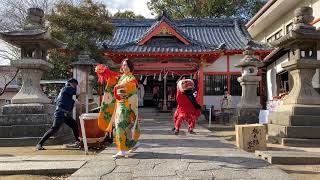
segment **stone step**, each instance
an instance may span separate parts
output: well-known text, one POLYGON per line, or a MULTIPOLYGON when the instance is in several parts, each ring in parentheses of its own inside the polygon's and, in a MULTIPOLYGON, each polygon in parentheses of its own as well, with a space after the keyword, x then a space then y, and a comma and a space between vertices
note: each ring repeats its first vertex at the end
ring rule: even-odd
MULTIPOLYGON (((19 147, 30 146, 34 146, 40 141, 41 137, 21 137, 17 138, 0 138, 0 147, 19 147)), ((45 142, 45 145, 58 145, 67 144, 73 142, 74 142, 74 138, 72 134, 73 133, 66 133, 60 134, 61 133, 57 134, 55 135, 57 136, 51 137, 45 142)))
POLYGON ((320 139, 306 139, 290 138, 282 138, 282 140, 281 144, 284 146, 301 147, 320 147, 320 139))
POLYGON ((320 126, 286 126, 274 124, 268 124, 268 135, 274 136, 282 138, 293 138, 312 139, 320 139, 320 126))
POLYGON ((272 122, 272 124, 275 124, 287 126, 320 126, 320 116, 314 116, 296 115, 292 116, 286 115, 275 115, 274 117, 270 119, 270 122, 272 122))
POLYGON ((318 153, 291 151, 255 151, 255 155, 262 158, 262 159, 267 161, 272 164, 291 165, 315 165, 320 164, 320 154, 318 153))
MULTIPOLYGON (((22 125, 4 126, 0 126, 0 138, 10 138, 29 137, 40 137, 53 125, 51 124, 42 124, 38 125, 22 125)), ((67 127, 64 123, 57 134, 58 133, 67 132, 71 132, 69 127, 67 127)))
POLYGON ((0 162, 0 174, 3 175, 15 175, 19 174, 38 175, 60 175, 69 174, 73 173, 83 166, 86 162, 87 161, 81 160, 83 161, 78 160, 80 161, 31 161, 9 162, 0 162))
POLYGON ((0 126, 4 126, 21 125, 25 125, 44 124, 48 124, 52 123, 54 118, 53 115, 43 114, 13 114, 9 115, 0 115, 0 126))
POLYGON ((2 107, 2 111, 3 115, 22 114, 53 114, 55 109, 55 106, 51 104, 42 104, 35 103, 31 104, 12 104, 6 105, 2 107))
POLYGON ((0 126, 0 137, 3 138, 7 138, 26 137, 39 137, 43 135, 51 126, 51 124, 44 124, 40 125, 22 125, 4 126, 0 126))

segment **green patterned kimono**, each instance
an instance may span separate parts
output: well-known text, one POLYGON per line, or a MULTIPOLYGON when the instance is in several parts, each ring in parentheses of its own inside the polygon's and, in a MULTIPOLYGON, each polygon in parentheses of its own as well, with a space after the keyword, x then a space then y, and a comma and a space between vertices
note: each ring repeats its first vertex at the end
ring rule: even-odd
POLYGON ((131 149, 137 142, 140 136, 140 126, 138 120, 138 105, 137 86, 137 82, 135 78, 132 74, 123 74, 117 81, 111 80, 107 84, 99 117, 100 128, 106 131, 111 132, 113 123, 115 126, 115 141, 118 150, 123 151, 127 151, 131 149), (116 85, 124 85, 125 92, 128 97, 126 100, 117 95, 117 90, 113 88, 116 85))

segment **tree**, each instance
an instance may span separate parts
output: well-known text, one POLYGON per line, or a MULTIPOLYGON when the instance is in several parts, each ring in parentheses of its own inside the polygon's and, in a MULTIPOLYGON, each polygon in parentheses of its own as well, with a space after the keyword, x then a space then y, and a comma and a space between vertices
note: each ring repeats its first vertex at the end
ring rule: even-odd
POLYGON ((141 15, 136 15, 134 12, 127 10, 123 12, 121 12, 119 11, 112 16, 118 18, 134 19, 145 19, 145 17, 141 15))
POLYGON ((44 77, 48 79, 67 78, 67 68, 70 63, 77 60, 77 55, 82 51, 88 51, 95 60, 102 63, 105 59, 102 55, 102 51, 98 48, 97 43, 102 41, 111 37, 113 32, 113 27, 111 23, 110 14, 102 3, 95 3, 90 0, 85 0, 82 2, 77 4, 69 1, 60 1, 55 7, 53 12, 47 16, 50 23, 50 30, 53 36, 62 41, 68 44, 67 49, 62 53, 56 50, 51 52, 50 56, 50 60, 55 66, 52 72, 44 77))
POLYGON ((223 0, 150 0, 147 4, 149 9, 154 13, 159 14, 163 11, 165 11, 172 15, 175 18, 181 19, 182 18, 194 18, 217 17, 239 17, 245 20, 249 20, 266 2, 266 0, 227 0, 229 1, 223 0))

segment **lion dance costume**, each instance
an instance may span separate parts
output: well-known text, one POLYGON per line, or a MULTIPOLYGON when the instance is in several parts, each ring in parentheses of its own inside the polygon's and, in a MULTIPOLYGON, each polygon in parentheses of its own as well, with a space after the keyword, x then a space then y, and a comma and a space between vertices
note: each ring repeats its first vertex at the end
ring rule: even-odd
POLYGON ((201 110, 201 107, 197 102, 193 94, 194 84, 194 82, 190 79, 184 79, 186 80, 182 80, 178 81, 177 86, 177 91, 176 100, 178 105, 174 115, 174 122, 175 126, 173 129, 175 132, 175 134, 178 134, 182 123, 183 121, 187 121, 188 125, 188 131, 189 133, 193 133, 193 129, 195 128, 196 119, 197 120, 201 113, 200 108, 201 110))

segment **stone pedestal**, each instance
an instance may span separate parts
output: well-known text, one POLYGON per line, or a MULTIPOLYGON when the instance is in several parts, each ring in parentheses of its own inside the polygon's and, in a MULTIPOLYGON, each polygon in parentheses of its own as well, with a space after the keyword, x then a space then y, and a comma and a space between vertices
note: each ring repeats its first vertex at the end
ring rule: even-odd
POLYGON ((258 84, 262 77, 258 76, 252 76, 246 75, 248 76, 244 76, 237 78, 240 83, 242 87, 242 94, 240 102, 237 106, 237 114, 236 123, 239 124, 251 124, 258 123, 259 121, 259 114, 261 107, 260 103, 259 98, 256 93, 257 91, 258 84))
MULTIPOLYGON (((47 61, 48 49, 63 47, 64 44, 51 36, 49 32, 45 31, 43 21, 44 11, 38 8, 29 8, 24 28, 22 30, 6 32, 0 32, 0 38, 11 44, 20 48, 21 50, 21 60, 11 61, 11 65, 20 70, 22 81, 22 86, 20 90, 12 99, 12 104, 3 106, 3 112, 0 116, 0 146, 16 146, 35 145, 52 124, 53 120, 53 115, 55 107, 49 103, 51 102, 47 96, 42 91, 40 84, 41 77, 44 72, 49 72, 53 67, 53 65, 47 61)), ((63 128, 58 135, 62 136, 66 135, 66 130, 63 128)))
POLYGON ((312 11, 311 7, 303 7, 295 10, 294 28, 287 35, 274 42, 273 45, 285 48, 290 49, 289 57, 289 61, 282 64, 282 67, 288 71, 291 75, 293 80, 293 86, 290 92, 283 100, 283 105, 279 106, 272 115, 269 116, 268 133, 269 140, 275 142, 288 146, 320 146, 320 96, 312 86, 312 78, 316 72, 316 69, 320 67, 320 62, 317 58, 317 51, 320 46, 320 33, 314 27, 308 24, 313 20, 312 11))

